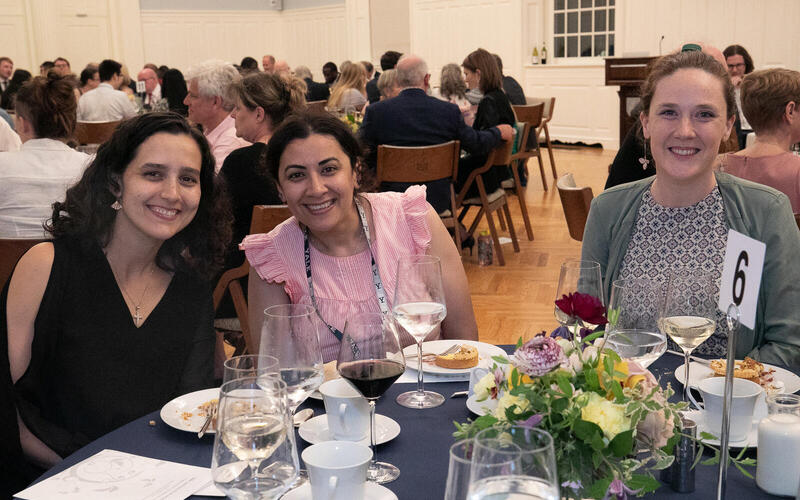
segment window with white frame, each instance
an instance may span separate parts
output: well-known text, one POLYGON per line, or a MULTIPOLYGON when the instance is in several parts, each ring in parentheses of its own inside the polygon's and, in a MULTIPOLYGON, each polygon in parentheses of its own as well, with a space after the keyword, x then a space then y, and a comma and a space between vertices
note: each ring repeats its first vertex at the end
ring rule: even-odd
POLYGON ((615 30, 615 0, 553 0, 553 56, 557 58, 601 57, 614 55, 615 30))

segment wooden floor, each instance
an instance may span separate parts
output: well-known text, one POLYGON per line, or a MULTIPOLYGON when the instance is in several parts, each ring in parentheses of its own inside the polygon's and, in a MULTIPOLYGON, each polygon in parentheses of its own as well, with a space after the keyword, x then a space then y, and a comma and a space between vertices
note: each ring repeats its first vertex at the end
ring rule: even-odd
MULTIPOLYGON (((466 250, 463 256, 481 341, 496 344, 516 343, 519 337, 527 338, 542 330, 550 331, 558 325, 553 316, 555 294, 560 266, 565 259, 580 257, 581 242, 570 239, 559 196, 554 184, 546 153, 544 160, 549 190, 544 192, 536 161, 529 162, 530 177, 525 198, 534 233, 534 241, 527 240, 517 197, 509 198, 512 216, 520 243, 520 253, 514 253, 511 243, 502 246, 507 265, 500 266, 495 262, 492 266, 480 267, 477 260, 477 246, 472 257, 466 250)), ((595 195, 601 192, 607 176, 608 168, 616 152, 590 148, 554 150, 556 167, 559 174, 572 172, 577 184, 591 186, 595 195)), ((486 229, 485 220, 480 227, 486 229)))

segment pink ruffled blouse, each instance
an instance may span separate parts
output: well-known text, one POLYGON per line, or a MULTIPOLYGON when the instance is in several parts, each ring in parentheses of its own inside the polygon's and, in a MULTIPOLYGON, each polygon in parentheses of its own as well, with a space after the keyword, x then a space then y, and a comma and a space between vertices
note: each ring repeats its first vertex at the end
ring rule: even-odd
MULTIPOLYGON (((404 192, 363 193, 371 205, 374 227, 369 228, 373 239, 371 246, 390 306, 394 298, 398 261, 401 256, 428 253, 431 241, 431 233, 426 221, 429 205, 425 199, 425 186, 411 186, 404 192)), ((329 324, 343 332, 347 318, 357 312, 380 312, 372 280, 370 254, 368 250, 351 256, 337 257, 324 254, 311 245, 310 250, 315 298, 321 316, 329 324)), ((240 245, 250 264, 264 280, 270 283, 282 283, 292 303, 311 304, 304 262, 304 237, 296 219, 291 217, 267 234, 248 235, 240 245)), ((340 343, 328 329, 320 338, 324 362, 336 359, 340 343)), ((413 343, 413 337, 402 331, 401 342, 405 345, 413 343)))

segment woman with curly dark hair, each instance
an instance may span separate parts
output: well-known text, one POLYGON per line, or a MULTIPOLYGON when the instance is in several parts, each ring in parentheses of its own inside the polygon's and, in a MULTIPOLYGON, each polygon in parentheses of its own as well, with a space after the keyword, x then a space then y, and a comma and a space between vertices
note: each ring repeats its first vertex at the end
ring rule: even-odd
POLYGON ((208 280, 220 265, 229 236, 230 219, 224 212, 214 174, 214 160, 205 138, 174 113, 151 113, 123 122, 108 142, 103 145, 79 182, 67 191, 66 201, 53 204, 53 217, 47 228, 54 240, 34 246, 20 260, 0 301, 0 332, 7 334, 10 373, 17 407, 20 440, 27 459, 46 467, 109 431, 158 408, 177 395, 212 386, 214 342, 212 297, 208 280))

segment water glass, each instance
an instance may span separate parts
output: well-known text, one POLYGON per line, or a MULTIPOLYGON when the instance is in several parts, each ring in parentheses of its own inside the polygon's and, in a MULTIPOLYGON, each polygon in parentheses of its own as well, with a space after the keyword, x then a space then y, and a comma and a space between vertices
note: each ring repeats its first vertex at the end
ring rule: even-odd
POLYGON ((613 281, 607 316, 609 322, 606 328, 605 345, 618 353, 621 357, 638 362, 642 367, 646 368, 660 357, 667 349, 666 335, 659 331, 657 320, 658 311, 664 299, 664 286, 657 281, 646 279, 625 279, 613 281))
POLYGON ((218 418, 212 457, 212 476, 216 486, 233 499, 248 499, 255 498, 278 499, 297 478, 299 466, 292 425, 287 408, 286 384, 277 378, 269 377, 246 377, 233 380, 222 385, 220 392, 218 418))
POLYGON ((535 498, 546 500, 560 500, 560 494, 552 436, 544 430, 519 426, 511 426, 507 428, 489 428, 478 433, 475 438, 470 471, 471 476, 468 500, 480 500, 496 498, 535 498))
POLYGON ((223 365, 223 384, 235 379, 247 377, 256 377, 273 375, 278 377, 279 373, 278 366, 279 366, 278 359, 273 356, 263 355, 241 355, 232 357, 226 360, 223 365))
POLYGON ((467 500, 470 483, 470 473, 471 461, 474 445, 473 439, 464 439, 455 443, 450 447, 449 456, 449 463, 445 494, 444 500, 467 500))

